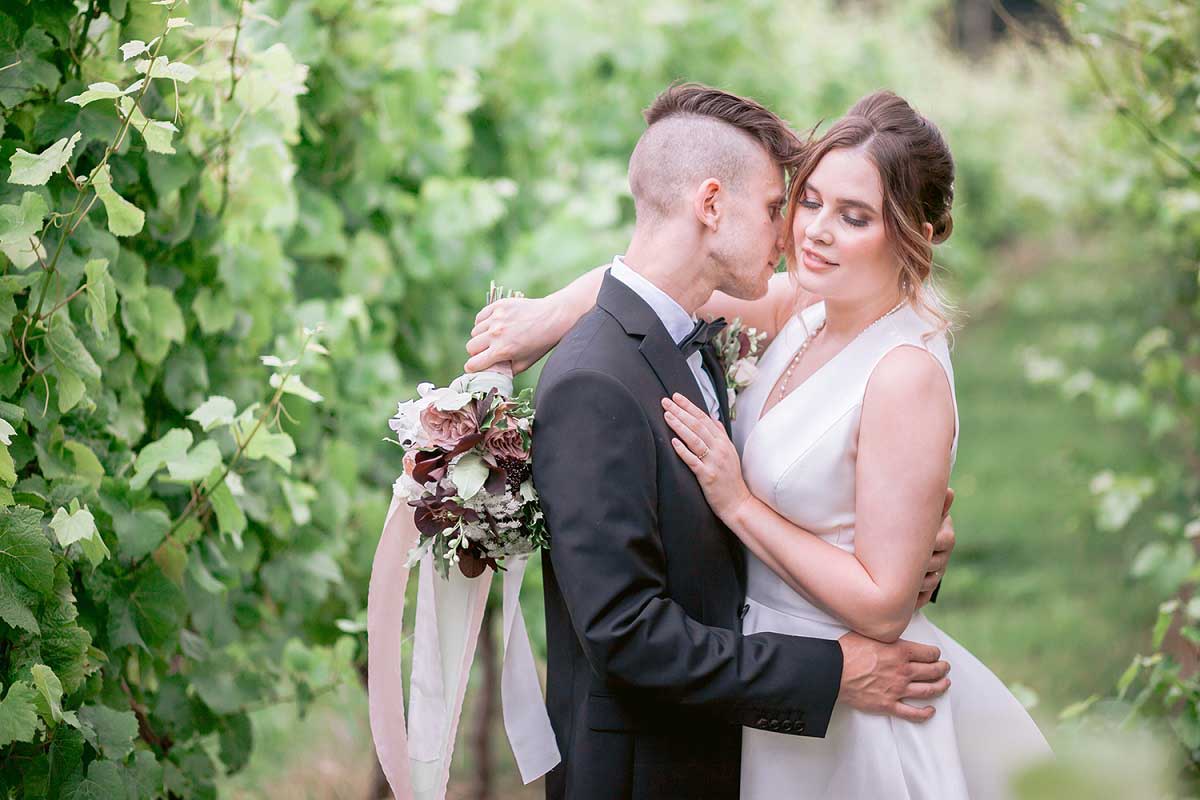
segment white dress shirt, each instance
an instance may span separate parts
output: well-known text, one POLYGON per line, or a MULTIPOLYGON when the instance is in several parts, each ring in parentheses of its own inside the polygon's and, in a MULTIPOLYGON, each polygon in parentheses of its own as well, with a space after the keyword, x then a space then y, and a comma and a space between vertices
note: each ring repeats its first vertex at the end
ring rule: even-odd
MULTIPOLYGON (((688 313, 669 295, 624 263, 620 256, 615 256, 610 269, 612 277, 626 285, 650 306, 663 324, 673 341, 677 344, 687 337, 695 326, 696 318, 688 313)), ((698 351, 689 356, 686 361, 698 384, 710 415, 719 421, 719 402, 713 382, 703 365, 702 354, 698 351)))

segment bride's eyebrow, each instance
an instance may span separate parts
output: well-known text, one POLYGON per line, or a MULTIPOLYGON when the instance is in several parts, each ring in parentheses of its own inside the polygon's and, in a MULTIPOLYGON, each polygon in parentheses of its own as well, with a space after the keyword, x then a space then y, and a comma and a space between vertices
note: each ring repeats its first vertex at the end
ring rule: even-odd
POLYGON ((838 198, 836 202, 841 206, 857 208, 861 209, 873 214, 877 213, 873 206, 865 202, 856 199, 838 198))

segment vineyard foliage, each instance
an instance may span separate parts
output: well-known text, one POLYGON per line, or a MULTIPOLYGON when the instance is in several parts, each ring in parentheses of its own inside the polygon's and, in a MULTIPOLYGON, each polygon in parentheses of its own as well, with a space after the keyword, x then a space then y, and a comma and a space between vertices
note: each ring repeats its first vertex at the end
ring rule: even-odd
MULTIPOLYGON (((1097 499, 1096 525, 1100 532, 1137 530, 1145 543, 1131 564, 1131 576, 1155 585, 1163 598, 1151 635, 1149 651, 1136 656, 1115 687, 1118 700, 1142 716, 1166 723, 1189 763, 1192 786, 1200 785, 1200 688, 1195 673, 1200 657, 1200 562, 1196 548, 1200 537, 1200 123, 1200 7, 1191 2, 1136 1, 1064 4, 1063 11, 1072 41, 1090 70, 1082 82, 1112 116, 1101 135, 1103 159, 1096 162, 1097 191, 1084 213, 1120 222, 1117 237, 1133 244, 1121 257, 1134 259, 1141 278, 1137 304, 1106 330, 1107 348, 1127 354, 1099 374, 1055 368, 1053 358, 1042 379, 1058 382, 1070 395, 1089 398, 1103 417, 1125 419, 1142 427, 1159 458, 1153 474, 1128 474, 1118 465, 1095 476, 1091 488, 1097 499)), ((1069 717, 1098 701, 1094 697, 1070 710, 1069 717)))
MULTIPOLYGON (((799 19, 791 3, 562 3, 549 0, 399 3, 370 0, 6 0, 0 7, 0 701, 0 790, 15 798, 213 797, 220 777, 243 768, 253 751, 251 712, 275 703, 299 704, 356 676, 362 661, 366 578, 399 456, 383 442, 387 418, 420 380, 451 379, 464 358, 462 343, 490 278, 533 292, 556 286, 621 249, 633 214, 624 179, 626 156, 643 126, 638 112, 671 80, 685 76, 756 96, 804 128, 841 113, 859 95, 886 84, 909 96, 943 126, 958 157, 960 212, 946 262, 966 292, 985 291, 994 276, 986 256, 1073 201, 1031 154, 1066 136, 1071 120, 1048 120, 1041 107, 1060 104, 1058 81, 1039 81, 1037 63, 1014 56, 972 70, 946 55, 929 33, 927 3, 904 4, 892 15, 837 15, 815 3, 799 19)), ((528 616, 539 638, 535 572, 528 616)))

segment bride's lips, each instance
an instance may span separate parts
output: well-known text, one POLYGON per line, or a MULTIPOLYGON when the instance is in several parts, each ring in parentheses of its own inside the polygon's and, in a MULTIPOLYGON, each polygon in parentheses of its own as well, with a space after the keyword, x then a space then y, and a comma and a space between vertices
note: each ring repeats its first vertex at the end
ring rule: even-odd
POLYGON ((802 250, 802 259, 804 264, 808 269, 819 272, 830 270, 840 265, 836 262, 832 262, 809 248, 805 247, 802 250))

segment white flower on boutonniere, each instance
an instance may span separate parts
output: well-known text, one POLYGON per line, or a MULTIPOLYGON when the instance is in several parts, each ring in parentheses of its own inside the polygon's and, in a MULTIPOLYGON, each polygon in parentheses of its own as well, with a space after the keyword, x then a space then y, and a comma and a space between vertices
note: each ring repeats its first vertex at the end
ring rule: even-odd
POLYGON ((754 328, 744 326, 739 318, 735 318, 714 338, 714 346, 724 371, 731 420, 736 418, 736 395, 757 377, 757 366, 766 334, 754 328))

